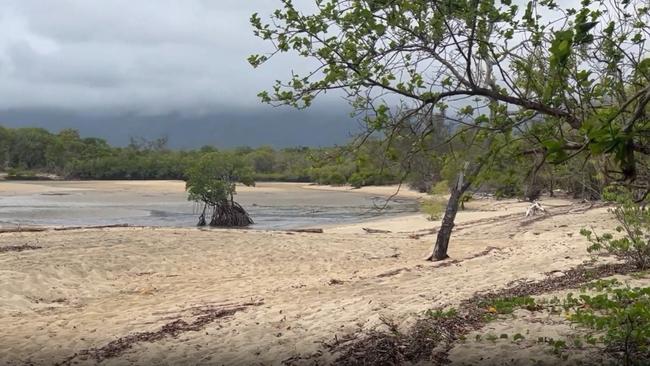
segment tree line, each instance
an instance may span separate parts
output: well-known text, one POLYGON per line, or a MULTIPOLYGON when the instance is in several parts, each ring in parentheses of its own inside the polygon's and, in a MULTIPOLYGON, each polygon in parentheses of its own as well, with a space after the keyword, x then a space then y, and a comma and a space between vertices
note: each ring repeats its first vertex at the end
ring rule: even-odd
POLYGON ((233 154, 250 165, 255 181, 312 182, 322 184, 341 184, 352 183, 358 186, 373 184, 389 184, 399 182, 398 166, 394 162, 388 163, 377 150, 380 146, 380 142, 370 142, 352 153, 351 146, 318 148, 310 147, 297 147, 277 149, 267 146, 253 148, 244 146, 225 150, 214 146, 204 146, 197 149, 180 150, 168 148, 168 139, 164 137, 157 139, 132 138, 130 144, 125 147, 112 146, 103 139, 92 137, 81 137, 77 130, 67 128, 55 134, 41 128, 8 128, 0 126, 0 170, 8 173, 10 178, 31 178, 40 173, 53 174, 64 179, 92 179, 96 180, 121 179, 186 179, 189 169, 204 155, 217 152, 233 154))
MULTIPOLYGON (((348 184, 356 187, 402 183, 422 192, 430 192, 433 186, 453 182, 458 172, 460 157, 458 152, 464 150, 461 158, 480 157, 482 149, 466 150, 463 142, 455 139, 447 142, 458 131, 453 128, 454 123, 441 115, 436 115, 427 123, 436 125, 435 132, 423 137, 419 131, 422 119, 412 118, 409 123, 404 122, 389 135, 380 135, 373 138, 360 137, 343 146, 322 148, 302 147, 275 149, 269 146, 226 149, 209 146, 188 150, 169 149, 167 138, 153 139, 133 138, 127 147, 113 147, 101 138, 81 137, 77 130, 67 128, 55 134, 40 128, 8 128, 0 126, 0 169, 8 173, 10 178, 29 179, 40 173, 54 174, 64 179, 116 180, 127 179, 187 179, 188 172, 204 155, 212 153, 227 153, 240 158, 250 166, 253 181, 266 181, 303 182, 338 185, 348 184)), ((537 158, 534 154, 512 154, 492 162, 492 167, 483 171, 474 190, 495 194, 498 198, 524 197, 527 191, 532 195, 561 189, 576 197, 598 199, 607 183, 603 164, 600 160, 590 158, 585 151, 579 155, 584 159, 573 159, 561 164, 546 164, 539 168, 534 165, 537 158)), ((511 152, 525 149, 525 142, 513 142, 508 148, 511 152)))

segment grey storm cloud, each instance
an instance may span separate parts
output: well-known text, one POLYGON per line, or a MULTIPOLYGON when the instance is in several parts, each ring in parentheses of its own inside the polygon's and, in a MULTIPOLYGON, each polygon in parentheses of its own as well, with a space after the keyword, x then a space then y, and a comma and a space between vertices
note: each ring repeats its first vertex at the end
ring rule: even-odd
MULTIPOLYGON (((0 124, 11 127, 38 126, 54 131, 64 128, 77 128, 82 135, 103 137, 112 143, 123 145, 133 136, 156 137, 167 135, 174 147, 194 147, 209 143, 224 146, 271 144, 275 146, 314 145, 320 146, 343 143, 361 127, 349 118, 350 106, 336 94, 327 95, 306 111, 296 111, 289 108, 276 109, 263 105, 256 96, 259 91, 270 88, 276 79, 287 79, 293 70, 301 74, 314 66, 307 61, 292 55, 282 55, 255 70, 245 61, 250 54, 270 51, 269 45, 253 36, 249 20, 253 12, 265 17, 283 4, 278 0, 0 0, 0 124)), ((314 0, 293 0, 296 5, 307 11, 314 7, 314 0)), ((576 4, 580 0, 565 0, 576 4)), ((524 0, 514 0, 523 5, 524 0)))
POLYGON ((259 70, 252 69, 245 60, 249 54, 268 50, 268 46, 253 36, 248 20, 252 13, 269 14, 281 2, 266 0, 137 0, 90 1, 86 0, 0 0, 0 109, 53 108, 79 111, 100 110, 125 110, 148 114, 175 112, 209 113, 215 109, 260 107, 256 93, 270 86, 276 78, 290 75, 290 66, 299 67, 304 61, 295 59, 290 62, 274 62, 259 70))
MULTIPOLYGON (((278 0, 0 0, 0 110, 15 109, 51 108, 78 111, 125 111, 146 114, 162 114, 172 112, 205 114, 226 108, 262 108, 255 94, 270 87, 275 79, 285 79, 291 75, 292 68, 299 72, 309 69, 308 61, 294 56, 284 55, 255 70, 245 61, 250 54, 269 51, 269 45, 253 36, 249 20, 252 13, 268 15, 282 3, 278 0)), ((296 0, 297 6, 307 9, 314 6, 313 0, 296 0)), ((329 95, 325 103, 330 105, 336 99, 329 95)), ((576 4, 579 0, 565 0, 576 4)))

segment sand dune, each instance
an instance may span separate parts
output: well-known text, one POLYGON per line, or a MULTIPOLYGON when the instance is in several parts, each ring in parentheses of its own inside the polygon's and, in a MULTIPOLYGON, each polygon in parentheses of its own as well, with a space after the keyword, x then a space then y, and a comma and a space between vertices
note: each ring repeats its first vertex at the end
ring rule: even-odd
POLYGON ((115 352, 102 364, 278 364, 290 358, 309 357, 304 363, 333 361, 323 343, 349 334, 381 327, 381 318, 388 317, 405 327, 430 307, 455 304, 479 291, 499 288, 518 278, 539 279, 548 271, 572 268, 587 259, 586 242, 576 233, 584 226, 609 227, 613 225, 604 207, 567 215, 572 202, 554 199, 547 204, 556 215, 532 219, 523 217, 524 203, 476 201, 472 211, 461 212, 449 255, 460 262, 451 266, 421 260, 429 252, 435 236, 426 235, 414 240, 412 233, 424 233, 436 225, 416 216, 329 229, 323 234, 251 231, 133 228, 0 235, 0 247, 30 245, 39 249, 0 253, 0 346, 0 363, 45 365, 60 362, 95 364, 100 353, 79 351, 101 348, 133 333, 171 331, 155 340, 136 341, 129 347, 115 352), (206 310, 249 303, 232 315, 205 322, 206 310), (199 329, 176 332, 169 324, 200 324, 199 329), (392 230, 390 234, 364 234, 361 226, 392 230))

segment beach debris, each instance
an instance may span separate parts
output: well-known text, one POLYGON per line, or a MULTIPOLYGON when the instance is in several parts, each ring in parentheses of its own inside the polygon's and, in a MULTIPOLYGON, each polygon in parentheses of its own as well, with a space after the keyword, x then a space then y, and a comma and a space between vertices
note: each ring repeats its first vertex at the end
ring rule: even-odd
POLYGON ((42 249, 42 247, 25 244, 24 245, 14 246, 8 246, 0 247, 0 253, 13 252, 20 252, 29 250, 33 250, 42 249))
POLYGON ((321 228, 309 228, 305 229, 299 229, 287 230, 288 232, 303 233, 316 233, 320 234, 324 233, 324 230, 321 228))
POLYGON ((9 233, 27 233, 34 232, 57 231, 89 230, 92 229, 120 228, 145 228, 148 226, 139 226, 123 223, 118 224, 99 225, 83 226, 75 226, 53 227, 55 228, 47 227, 18 227, 0 228, 0 234, 9 233))
POLYGON ((17 226, 19 227, 0 228, 0 234, 5 233, 10 233, 29 232, 40 232, 48 230, 47 228, 41 227, 25 227, 17 226))
POLYGON ((535 200, 532 204, 532 205, 527 209, 525 217, 534 216, 538 213, 541 213, 546 214, 547 212, 543 207, 539 201, 535 200))
POLYGON ((407 268, 400 268, 398 269, 397 269, 382 273, 376 276, 378 278, 382 278, 391 277, 399 274, 406 271, 407 272, 411 270, 407 268))
POLYGON ((328 285, 332 286, 335 285, 340 285, 344 284, 345 281, 340 280, 336 279, 331 279, 328 281, 328 285))
POLYGON ((76 359, 86 360, 93 359, 98 363, 104 360, 117 357, 124 353, 138 343, 151 343, 162 340, 167 337, 175 337, 182 333, 198 331, 219 319, 232 316, 238 312, 246 309, 252 306, 259 306, 263 304, 262 300, 246 303, 225 305, 217 307, 212 307, 202 310, 193 321, 189 322, 182 319, 178 319, 162 326, 158 331, 148 332, 139 332, 133 333, 110 342, 102 347, 86 349, 78 352, 55 365, 72 365, 78 363, 76 359))
POLYGON ((392 232, 388 230, 384 230, 368 228, 362 228, 366 233, 373 234, 379 234, 392 233, 392 232))
POLYGON ((115 228, 121 228, 136 227, 129 224, 121 223, 119 224, 100 225, 88 226, 75 226, 61 227, 57 227, 52 230, 56 231, 68 231, 73 230, 94 229, 115 228))
MULTIPOLYGON (((332 345, 325 344, 329 352, 341 355, 336 360, 336 365, 358 365, 418 363, 422 361, 433 361, 433 364, 449 364, 448 354, 456 342, 473 330, 479 329, 485 325, 487 321, 485 314, 492 314, 495 309, 485 306, 497 299, 540 295, 546 293, 578 287, 583 284, 600 278, 609 277, 616 274, 627 274, 635 271, 634 267, 624 263, 622 264, 607 264, 595 267, 582 265, 564 272, 564 276, 559 277, 550 273, 546 273, 547 277, 539 282, 512 282, 504 289, 493 292, 476 294, 472 297, 461 302, 457 311, 445 317, 421 317, 408 331, 384 332, 374 330, 367 333, 347 335, 348 342, 335 341, 332 345)), ((446 309, 433 309, 442 311, 446 309)))

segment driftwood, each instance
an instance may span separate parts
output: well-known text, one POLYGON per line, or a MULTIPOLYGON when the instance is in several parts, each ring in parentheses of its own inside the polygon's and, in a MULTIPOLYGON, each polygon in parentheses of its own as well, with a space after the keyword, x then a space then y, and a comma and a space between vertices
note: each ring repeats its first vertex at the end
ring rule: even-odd
POLYGON ((30 232, 42 232, 48 230, 47 228, 39 227, 13 227, 11 228, 0 228, 0 234, 7 233, 30 232))
POLYGON ((13 252, 21 252, 23 251, 40 249, 43 247, 38 246, 34 246, 26 244, 24 245, 16 246, 12 246, 0 247, 0 253, 13 252))
POLYGON ((392 233, 391 231, 387 230, 383 230, 367 228, 362 228, 364 231, 370 234, 381 234, 392 233))
POLYGON ((52 229, 55 231, 68 231, 72 230, 93 229, 115 228, 119 228, 136 227, 128 224, 112 224, 110 225, 86 226, 77 226, 63 227, 59 227, 52 229))
POLYGON ((535 216, 538 212, 541 213, 546 214, 546 210, 543 207, 538 201, 534 201, 531 206, 527 209, 525 216, 527 217, 531 216, 535 216))
POLYGON ((314 228, 316 229, 303 229, 285 230, 289 232, 306 233, 317 233, 319 234, 324 233, 323 229, 319 228, 314 228))
POLYGON ((53 228, 43 227, 20 227, 4 228, 0 228, 0 234, 8 233, 33 232, 58 231, 69 231, 74 230, 93 229, 116 228, 139 227, 145 227, 143 226, 135 226, 128 224, 112 224, 108 225, 86 226, 79 226, 57 227, 53 228))

